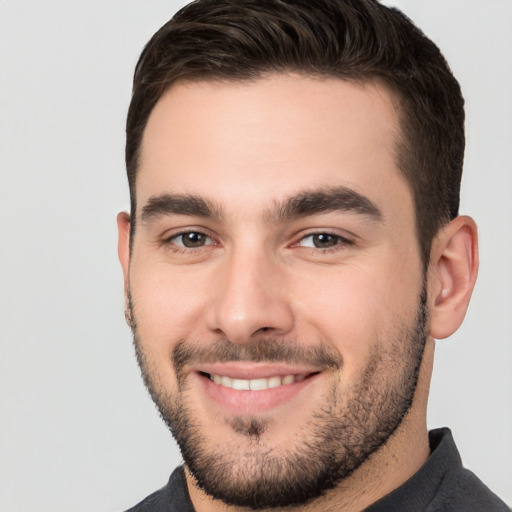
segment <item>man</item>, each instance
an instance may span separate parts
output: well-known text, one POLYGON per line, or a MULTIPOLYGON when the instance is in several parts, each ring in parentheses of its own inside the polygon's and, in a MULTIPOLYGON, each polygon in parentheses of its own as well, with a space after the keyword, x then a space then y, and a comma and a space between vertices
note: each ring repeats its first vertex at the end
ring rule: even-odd
POLYGON ((134 511, 300 510, 373 511, 397 510, 504 511, 508 508, 462 465, 449 430, 426 431, 426 410, 435 339, 450 336, 462 323, 476 278, 478 263, 476 225, 471 218, 457 215, 464 146, 463 101, 459 87, 440 52, 405 16, 372 0, 224 0, 200 0, 184 8, 151 38, 137 65, 127 124, 126 160, 131 197, 131 214, 119 214, 119 254, 125 278, 127 320, 133 331, 138 360, 148 390, 180 446, 185 464, 171 475, 168 485, 134 507, 134 511))

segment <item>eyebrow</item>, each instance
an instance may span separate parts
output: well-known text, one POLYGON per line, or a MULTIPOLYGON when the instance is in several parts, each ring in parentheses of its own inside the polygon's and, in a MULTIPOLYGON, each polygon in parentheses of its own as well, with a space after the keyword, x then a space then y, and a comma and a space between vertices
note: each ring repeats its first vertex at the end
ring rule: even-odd
POLYGON ((217 220, 222 219, 222 213, 219 206, 204 198, 195 195, 167 194, 163 194, 158 196, 154 196, 149 199, 142 209, 141 214, 141 221, 146 223, 155 218, 167 215, 180 215, 195 216, 217 220))
MULTIPOLYGON (((319 214, 338 211, 355 213, 366 216, 373 220, 382 221, 382 212, 370 199, 350 188, 341 186, 332 188, 329 187, 310 191, 304 191, 277 202, 275 206, 266 212, 265 217, 269 222, 278 223, 319 214)), ((141 221, 146 223, 155 218, 167 215, 176 215, 195 216, 221 221, 223 216, 221 207, 208 199, 199 196, 188 194, 184 195, 178 194, 164 194, 151 197, 144 206, 141 213, 141 221)))
POLYGON ((381 221, 383 216, 381 211, 370 199, 350 188, 341 186, 332 188, 328 187, 311 191, 305 191, 278 202, 275 208, 266 215, 271 222, 282 222, 313 215, 338 211, 347 212, 351 212, 366 216, 375 221, 381 221))

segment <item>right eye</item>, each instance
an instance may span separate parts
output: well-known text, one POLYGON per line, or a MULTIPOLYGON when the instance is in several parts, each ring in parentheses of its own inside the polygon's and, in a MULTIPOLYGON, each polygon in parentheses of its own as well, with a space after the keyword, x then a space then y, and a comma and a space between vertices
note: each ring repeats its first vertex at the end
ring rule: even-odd
POLYGON ((203 247, 207 245, 213 245, 214 243, 210 237, 203 233, 196 231, 186 231, 174 235, 168 239, 168 242, 182 248, 191 249, 203 247))

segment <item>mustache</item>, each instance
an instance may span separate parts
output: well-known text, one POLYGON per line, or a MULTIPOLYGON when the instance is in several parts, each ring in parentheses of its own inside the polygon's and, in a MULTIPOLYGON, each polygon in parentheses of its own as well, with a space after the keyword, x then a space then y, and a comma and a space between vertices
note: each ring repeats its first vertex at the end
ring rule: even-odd
POLYGON ((178 342, 172 352, 172 362, 177 373, 188 365, 209 363, 244 362, 266 362, 294 364, 312 366, 321 370, 342 368, 343 360, 340 354, 324 344, 312 346, 304 346, 294 342, 275 339, 259 339, 243 344, 236 344, 227 339, 220 339, 211 343, 201 343, 189 341, 185 339, 178 342))

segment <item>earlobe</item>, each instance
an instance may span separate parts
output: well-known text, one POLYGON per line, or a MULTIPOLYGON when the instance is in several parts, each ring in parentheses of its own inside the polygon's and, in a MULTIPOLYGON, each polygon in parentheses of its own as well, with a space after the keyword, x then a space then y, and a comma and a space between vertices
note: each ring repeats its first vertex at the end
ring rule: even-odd
POLYGON ((129 272, 130 256, 130 215, 125 212, 121 212, 117 215, 118 237, 118 255, 122 268, 124 277, 125 291, 127 289, 129 272))
POLYGON ((430 335, 437 339, 446 338, 455 332, 461 324, 465 316, 476 280, 478 269, 478 241, 476 223, 468 216, 459 216, 446 225, 438 234, 433 243, 429 268, 430 292, 430 335))

